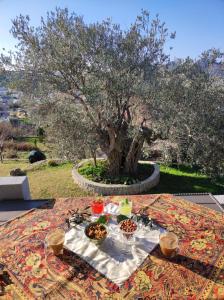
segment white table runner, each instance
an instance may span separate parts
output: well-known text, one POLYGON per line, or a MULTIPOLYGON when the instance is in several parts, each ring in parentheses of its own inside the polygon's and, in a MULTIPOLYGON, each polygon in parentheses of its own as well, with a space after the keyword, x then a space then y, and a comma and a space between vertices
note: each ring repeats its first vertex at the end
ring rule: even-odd
POLYGON ((118 285, 121 286, 143 262, 151 251, 156 247, 159 242, 159 236, 161 232, 164 232, 164 229, 159 227, 155 230, 152 230, 148 227, 142 226, 142 228, 138 231, 135 243, 128 245, 123 235, 119 233, 118 228, 115 224, 109 224, 108 228, 109 233, 107 237, 101 245, 96 245, 87 238, 84 233, 84 227, 78 226, 77 228, 73 228, 66 233, 64 246, 71 251, 77 254, 99 272, 118 285))

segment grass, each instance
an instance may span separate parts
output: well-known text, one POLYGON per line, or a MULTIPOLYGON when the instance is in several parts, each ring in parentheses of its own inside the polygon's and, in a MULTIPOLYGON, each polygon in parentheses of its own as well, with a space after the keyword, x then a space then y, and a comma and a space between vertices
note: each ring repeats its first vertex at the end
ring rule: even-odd
MULTIPOLYGON (((64 197, 68 197, 85 196, 89 194, 83 190, 76 185, 73 180, 71 175, 72 165, 73 164, 68 163, 54 167, 45 166, 41 166, 39 170, 29 171, 27 174, 29 181, 30 188, 31 194, 32 199, 42 199, 64 197)), ((7 161, 0 165, 0 176, 8 176, 11 169, 15 168, 19 168, 23 169, 31 165, 25 162, 7 161)))
POLYGON ((154 188, 149 193, 200 193, 209 192, 213 194, 224 194, 224 178, 218 180, 214 182, 209 178, 207 176, 197 172, 192 168, 187 166, 171 167, 160 165, 160 183, 154 188))
POLYGON ((30 152, 28 151, 18 151, 17 154, 18 158, 21 159, 26 159, 28 162, 28 157, 30 152))
MULTIPOLYGON (((77 186, 74 182, 71 175, 72 165, 73 164, 67 163, 54 167, 46 166, 42 166, 38 169, 36 169, 27 173, 29 181, 32 199, 37 199, 67 197, 85 196, 89 194, 77 186)), ((213 182, 206 176, 196 172, 191 167, 180 166, 179 168, 173 167, 167 167, 161 164, 161 179, 159 185, 148 192, 149 193, 190 193, 209 192, 213 194, 224 194, 224 177, 217 182, 213 182)), ((7 161, 2 164, 0 162, 0 176, 8 176, 11 169, 18 168, 24 169, 31 165, 27 162, 15 161, 7 161)))

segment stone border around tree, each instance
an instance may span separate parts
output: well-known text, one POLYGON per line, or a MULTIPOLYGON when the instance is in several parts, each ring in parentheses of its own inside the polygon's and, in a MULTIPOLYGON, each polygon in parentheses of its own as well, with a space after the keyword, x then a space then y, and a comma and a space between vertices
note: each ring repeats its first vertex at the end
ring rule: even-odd
POLYGON ((159 165, 154 162, 148 161, 138 161, 141 163, 147 163, 154 166, 154 170, 151 176, 146 179, 145 180, 138 183, 129 185, 119 184, 106 184, 94 182, 90 180, 87 179, 78 173, 78 168, 82 166, 84 162, 91 160, 92 162, 92 159, 87 159, 83 160, 74 167, 72 171, 72 175, 75 182, 76 183, 82 188, 88 191, 96 193, 102 195, 127 195, 140 194, 143 192, 149 191, 150 189, 154 187, 159 183, 160 177, 160 170, 159 165))

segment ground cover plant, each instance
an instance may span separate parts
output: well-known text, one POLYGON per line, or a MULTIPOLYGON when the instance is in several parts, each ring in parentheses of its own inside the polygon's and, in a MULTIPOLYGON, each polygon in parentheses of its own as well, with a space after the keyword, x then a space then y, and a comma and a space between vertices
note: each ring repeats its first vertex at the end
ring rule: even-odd
POLYGON ((89 162, 83 163, 83 165, 82 166, 78 168, 78 172, 86 178, 93 181, 98 182, 109 184, 123 184, 128 185, 137 183, 146 179, 151 175, 154 169, 151 165, 142 163, 139 163, 137 167, 137 171, 136 175, 129 176, 124 174, 119 175, 115 176, 111 176, 108 165, 107 161, 103 160, 99 161, 98 160, 96 165, 94 162, 89 162))

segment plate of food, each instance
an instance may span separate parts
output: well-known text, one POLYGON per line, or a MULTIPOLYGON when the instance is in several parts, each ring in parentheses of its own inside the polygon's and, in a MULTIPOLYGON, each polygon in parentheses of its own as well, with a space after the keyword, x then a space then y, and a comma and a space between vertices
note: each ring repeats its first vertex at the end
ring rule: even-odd
POLYGON ((104 241, 107 236, 107 231, 106 226, 100 223, 94 222, 86 226, 85 230, 84 231, 87 238, 94 243, 99 245, 100 244, 104 241))

